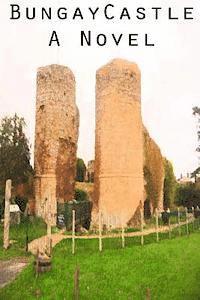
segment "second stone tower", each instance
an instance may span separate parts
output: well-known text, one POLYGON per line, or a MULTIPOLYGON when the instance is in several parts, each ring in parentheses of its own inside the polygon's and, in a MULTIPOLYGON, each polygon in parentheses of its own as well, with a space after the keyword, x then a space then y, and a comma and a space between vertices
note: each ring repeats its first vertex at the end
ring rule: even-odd
POLYGON ((143 139, 142 128, 141 105, 141 80, 140 72, 136 64, 126 61, 118 59, 101 68, 97 73, 96 80, 96 113, 95 170, 95 196, 96 201, 95 206, 102 212, 103 216, 111 218, 116 225, 127 224, 132 222, 136 217, 138 209, 142 206, 144 194, 143 165, 143 139), (115 217, 117 215, 117 222, 115 217))

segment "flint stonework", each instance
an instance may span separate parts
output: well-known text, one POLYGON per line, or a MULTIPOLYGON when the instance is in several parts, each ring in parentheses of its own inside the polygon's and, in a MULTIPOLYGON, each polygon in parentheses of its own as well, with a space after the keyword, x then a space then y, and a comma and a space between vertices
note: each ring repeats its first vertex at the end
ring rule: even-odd
POLYGON ((52 225, 56 223, 57 202, 63 203, 72 200, 74 196, 74 192, 76 165, 76 157, 79 122, 79 115, 75 100, 75 79, 71 70, 65 66, 55 65, 39 68, 37 75, 37 89, 36 112, 35 150, 35 158, 34 162, 35 170, 35 188, 36 210, 37 215, 47 219, 49 203, 47 206, 49 196, 51 200, 50 208, 51 206, 52 225))
POLYGON ((140 71, 136 64, 122 60, 113 60, 112 62, 103 67, 97 72, 96 79, 96 120, 95 153, 95 203, 94 208, 100 210, 104 216, 118 216, 118 222, 115 226, 123 225, 133 223, 138 211, 143 204, 144 194, 143 165, 143 130, 141 112, 141 78, 140 71))

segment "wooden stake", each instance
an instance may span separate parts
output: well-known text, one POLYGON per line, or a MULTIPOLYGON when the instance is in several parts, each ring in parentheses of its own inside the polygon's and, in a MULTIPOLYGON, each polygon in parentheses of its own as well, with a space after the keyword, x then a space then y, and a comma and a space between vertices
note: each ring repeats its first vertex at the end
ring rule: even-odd
POLYGON ((74 256, 75 252, 75 210, 72 210, 72 253, 74 256))
POLYGON ((125 248, 125 234, 124 225, 121 217, 121 221, 122 233, 122 248, 125 248))
POLYGON ((178 226, 179 236, 181 236, 181 232, 180 219, 180 210, 178 207, 178 226))
POLYGON ((6 181, 5 194, 5 201, 4 218, 4 240, 3 245, 4 249, 8 249, 9 245, 9 237, 10 219, 10 206, 11 192, 12 182, 10 179, 6 181))
POLYGON ((151 293, 149 288, 147 288, 146 293, 146 300, 151 300, 151 293))
POLYGON ((192 207, 193 221, 193 231, 195 231, 195 218, 194 207, 192 207))
POLYGON ((156 207, 156 241, 159 242, 159 223, 158 214, 158 210, 156 207))
POLYGON ((74 274, 74 300, 78 300, 79 298, 79 281, 80 269, 78 265, 77 267, 74 274))
POLYGON ((47 247, 48 255, 51 256, 51 245, 52 241, 51 234, 52 233, 51 230, 51 194, 49 193, 47 205, 48 205, 48 210, 47 225, 47 247))
POLYGON ((171 226, 170 215, 170 211, 168 209, 169 213, 168 225, 169 227, 169 239, 171 239, 171 226))
POLYGON ((99 251, 102 252, 102 214, 100 210, 99 213, 99 251))
POLYGON ((140 219, 141 223, 141 245, 144 245, 144 237, 143 233, 144 229, 144 219, 143 210, 141 207, 140 212, 141 221, 140 219))
POLYGON ((39 272, 39 248, 37 248, 36 259, 36 271, 35 269, 36 273, 35 271, 36 277, 37 279, 39 272))
POLYGON ((189 235, 189 231, 188 220, 188 211, 187 207, 185 207, 186 217, 186 229, 187 235, 189 235))

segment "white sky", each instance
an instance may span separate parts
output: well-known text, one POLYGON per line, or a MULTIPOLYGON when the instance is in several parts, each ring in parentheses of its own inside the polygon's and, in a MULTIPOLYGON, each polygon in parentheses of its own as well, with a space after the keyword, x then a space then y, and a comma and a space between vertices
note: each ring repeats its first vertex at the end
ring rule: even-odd
POLYGON ((38 67, 54 63, 66 65, 72 69, 76 77, 77 87, 77 102, 80 112, 80 129, 78 155, 87 161, 94 158, 95 99, 95 73, 97 69, 113 58, 124 58, 137 63, 142 71, 142 107, 143 121, 152 136, 160 147, 163 154, 172 161, 177 177, 181 173, 192 172, 197 166, 197 156, 195 152, 196 143, 195 120, 192 114, 192 107, 200 104, 200 77, 199 73, 200 67, 200 1, 170 0, 140 0, 136 1, 128 0, 118 1, 90 0, 52 1, 48 0, 10 1, 1 0, 0 5, 0 117, 16 112, 25 118, 28 126, 26 130, 33 146, 34 135, 36 80, 36 72, 38 67), (23 17, 17 21, 11 21, 9 3, 20 4, 23 16, 27 1, 29 7, 34 6, 38 7, 42 5, 48 7, 56 8, 63 6, 68 8, 69 19, 64 21, 55 20, 42 22, 38 19, 33 21, 28 21, 23 17), (133 16, 132 21, 106 21, 100 16, 95 23, 91 19, 87 10, 88 6, 94 7, 98 6, 102 7, 109 3, 114 3, 117 17, 121 7, 128 6, 133 16), (124 39, 119 47, 114 46, 110 38, 107 47, 98 47, 94 44, 89 48, 80 46, 80 30, 91 30, 95 33, 105 33, 109 36, 113 33, 124 33, 124 39), (144 6, 146 9, 157 6, 162 6, 162 16, 159 21, 153 21, 153 13, 149 14, 144 22, 138 22, 134 17, 135 8, 144 6), (144 33, 149 33, 151 39, 156 43, 156 47, 148 48, 141 43, 139 47, 128 47, 127 33, 141 33, 140 41, 142 41, 144 33), (60 48, 48 46, 50 32, 55 29, 58 33, 62 44, 60 48), (81 6, 85 17, 84 21, 72 21, 70 17, 73 12, 73 7, 81 6), (183 6, 195 8, 193 14, 196 20, 183 21, 183 6), (173 13, 180 18, 179 22, 167 20, 167 9, 170 5, 174 9, 173 13))

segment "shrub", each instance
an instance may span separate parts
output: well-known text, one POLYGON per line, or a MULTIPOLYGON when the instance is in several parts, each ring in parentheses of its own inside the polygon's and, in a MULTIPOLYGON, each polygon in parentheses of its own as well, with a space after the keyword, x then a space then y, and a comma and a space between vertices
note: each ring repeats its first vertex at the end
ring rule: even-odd
POLYGON ((87 192, 86 192, 83 190, 79 189, 75 189, 75 194, 74 196, 76 201, 78 202, 87 201, 89 200, 87 192))

